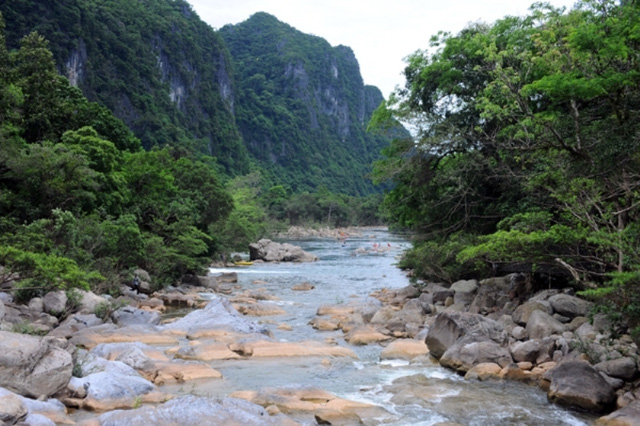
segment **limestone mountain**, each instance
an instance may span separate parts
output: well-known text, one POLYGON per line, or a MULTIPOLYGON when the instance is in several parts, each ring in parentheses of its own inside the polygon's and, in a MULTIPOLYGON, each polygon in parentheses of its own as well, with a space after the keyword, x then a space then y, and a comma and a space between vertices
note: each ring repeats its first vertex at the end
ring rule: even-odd
POLYGON ((0 10, 5 18, 7 41, 10 48, 17 48, 22 37, 35 30, 48 39, 60 73, 81 89, 86 97, 107 107, 127 124, 147 149, 168 144, 190 153, 204 153, 215 156, 228 175, 239 175, 258 168, 276 184, 285 184, 298 192, 324 186, 334 191, 355 194, 372 193, 375 189, 365 178, 371 163, 389 140, 382 136, 366 134, 365 129, 372 112, 384 98, 376 87, 364 85, 354 53, 346 46, 332 47, 322 38, 302 33, 264 13, 257 13, 245 22, 216 31, 202 21, 185 0, 72 0, 49 2, 23 0, 0 3, 0 10))
POLYGON ((366 133, 366 126, 373 111, 384 99, 377 87, 364 85, 356 58, 352 50, 345 46, 332 47, 326 40, 316 36, 305 34, 263 12, 255 14, 241 24, 224 26, 220 31, 233 57, 238 87, 236 119, 247 147, 254 157, 268 170, 277 175, 283 175, 299 190, 324 185, 333 190, 364 194, 372 190, 371 184, 364 178, 372 161, 378 158, 381 149, 389 143, 387 138, 366 133))

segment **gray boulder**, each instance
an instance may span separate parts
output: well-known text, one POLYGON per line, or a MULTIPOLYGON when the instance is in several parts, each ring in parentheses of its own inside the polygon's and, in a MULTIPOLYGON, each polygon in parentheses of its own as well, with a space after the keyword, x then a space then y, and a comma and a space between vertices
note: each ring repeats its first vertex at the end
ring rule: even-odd
POLYGON ((74 314, 63 321, 59 326, 48 333, 48 336, 70 338, 77 332, 80 330, 102 324, 104 322, 94 314, 74 314))
POLYGON ((482 342, 458 343, 449 348, 442 356, 439 361, 442 366, 450 368, 463 373, 468 371, 476 365, 483 363, 494 363, 504 367, 513 362, 513 361, 508 349, 492 341, 480 341, 482 342))
POLYGON ((558 294, 550 297, 548 300, 555 312, 567 317, 572 318, 579 316, 587 316, 592 305, 592 303, 571 295, 563 294, 558 294))
POLYGON ((184 424, 187 419, 189 424, 230 425, 244 425, 248 426, 293 424, 293 422, 287 422, 287 417, 281 414, 271 416, 263 407, 248 401, 234 398, 225 398, 218 400, 210 398, 191 396, 186 396, 173 399, 159 406, 147 406, 131 410, 118 410, 102 414, 99 418, 101 426, 140 425, 152 425, 159 426, 184 424))
POLYGON ((562 334, 565 330, 565 326, 547 313, 539 310, 534 310, 529 317, 526 327, 526 329, 530 339, 541 339, 552 335, 553 334, 562 334))
POLYGON ((513 320, 517 323, 521 325, 526 325, 532 312, 539 310, 544 312, 548 314, 552 314, 553 312, 549 302, 545 301, 529 301, 521 305, 516 308, 512 315, 513 320))
POLYGON ((66 293, 61 290, 47 293, 43 298, 44 308, 45 312, 51 315, 58 316, 62 314, 65 310, 68 299, 66 293))
POLYGON ((107 299, 103 297, 99 296, 94 293, 90 291, 86 291, 80 290, 80 294, 81 296, 79 310, 86 313, 94 313, 97 307, 101 304, 107 303, 107 299))
POLYGON ((555 346, 553 340, 549 339, 545 339, 541 340, 537 339, 533 339, 522 342, 516 342, 510 345, 510 351, 513 358, 516 362, 530 362, 536 364, 546 362, 551 360, 555 346))
POLYGON ((66 345, 66 341, 62 342, 55 338, 47 337, 43 338, 15 333, 0 331, 0 386, 4 387, 21 395, 37 398, 44 396, 51 396, 65 387, 71 378, 73 363, 71 355, 60 346, 66 345))
POLYGON ((615 426, 631 426, 638 425, 640 417, 640 400, 636 400, 626 406, 615 411, 606 416, 602 417, 597 420, 596 424, 600 425, 615 426))
POLYGON ((558 365, 547 372, 544 377, 550 382, 548 396, 550 401, 567 406, 597 412, 601 412, 611 407, 615 400, 615 390, 599 373, 596 369, 586 362, 574 360, 569 360, 558 365))
POLYGON ((506 335, 498 322, 482 316, 475 314, 460 312, 443 312, 437 316, 434 323, 430 328, 426 339, 426 343, 434 357, 439 358, 451 347, 455 344, 460 343, 464 344, 468 343, 484 341, 492 341, 500 345, 504 345, 506 341, 506 335))
POLYGON ((5 425, 13 425, 24 420, 28 413, 27 409, 20 398, 16 395, 11 393, 0 396, 0 424, 5 425))
POLYGON ((0 321, 2 321, 5 315, 5 307, 4 303, 0 300, 0 321))
POLYGON ((162 327, 165 330, 181 330, 189 334, 202 330, 211 329, 224 329, 236 332, 245 333, 255 333, 268 334, 267 328, 247 319, 235 310, 227 298, 221 297, 215 297, 202 309, 195 310, 178 320, 162 327))
POLYGON ((475 298, 469 308, 469 312, 476 314, 487 314, 502 310, 506 303, 509 302, 508 292, 510 284, 508 278, 504 277, 497 277, 481 281, 475 298))
POLYGON ((304 251, 300 247, 287 243, 280 243, 274 242, 268 239, 261 239, 256 243, 250 244, 249 248, 250 254, 250 260, 262 260, 268 262, 312 262, 318 260, 317 256, 304 251))
POLYGON ((633 358, 627 357, 617 359, 601 362, 595 365, 594 368, 599 371, 603 372, 609 376, 619 378, 628 381, 630 381, 634 379, 638 371, 637 364, 633 358))
POLYGON ((478 288, 478 281, 474 279, 470 280, 464 280, 458 281, 451 285, 450 289, 456 292, 462 292, 475 293, 478 288))
POLYGON ((113 312, 111 315, 112 320, 119 326, 142 325, 158 325, 161 319, 161 314, 157 311, 142 310, 131 306, 126 306, 113 312))

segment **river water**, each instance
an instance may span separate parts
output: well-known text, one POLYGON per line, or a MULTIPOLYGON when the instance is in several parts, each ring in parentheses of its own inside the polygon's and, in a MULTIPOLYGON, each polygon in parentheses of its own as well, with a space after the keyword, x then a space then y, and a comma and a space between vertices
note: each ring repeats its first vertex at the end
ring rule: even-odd
POLYGON ((357 353, 359 359, 337 358, 328 362, 315 358, 227 361, 212 362, 212 366, 223 374, 223 380, 185 384, 175 392, 215 397, 225 396, 236 390, 256 390, 272 387, 292 387, 305 386, 323 389, 343 398, 381 405, 393 415, 383 423, 402 425, 430 425, 442 422, 453 422, 466 425, 585 425, 594 423, 594 416, 573 411, 548 403, 545 393, 536 387, 512 382, 488 381, 469 381, 431 361, 416 363, 379 361, 381 345, 351 346, 344 342, 342 331, 320 333, 307 324, 315 317, 318 306, 348 303, 353 300, 365 300, 373 291, 383 288, 400 288, 409 285, 409 279, 395 265, 398 257, 411 243, 383 229, 370 229, 361 237, 348 239, 345 246, 332 239, 311 239, 290 241, 319 257, 318 262, 298 264, 285 263, 256 265, 247 267, 210 270, 214 274, 225 271, 238 271, 238 285, 246 289, 264 288, 279 300, 266 303, 276 303, 288 313, 282 315, 255 319, 271 329, 275 338, 284 341, 328 340, 333 339, 342 345, 348 346, 357 353), (375 242, 390 250, 377 254, 353 255, 358 247, 371 249, 375 242), (401 395, 388 387, 395 379, 410 384, 401 395), (292 286, 307 281, 316 287, 311 291, 293 291, 292 286), (279 328, 282 324, 290 325, 290 332, 279 328), (265 281, 257 286, 255 280, 265 281))

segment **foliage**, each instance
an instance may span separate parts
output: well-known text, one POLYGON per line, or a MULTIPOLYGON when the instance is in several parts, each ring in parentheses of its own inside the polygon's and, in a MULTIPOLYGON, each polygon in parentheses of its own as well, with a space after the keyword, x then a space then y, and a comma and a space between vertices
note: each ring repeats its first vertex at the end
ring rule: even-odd
POLYGON ((223 27, 220 32, 232 55, 238 80, 236 111, 237 122, 249 150, 275 185, 289 185, 294 193, 315 191, 324 186, 332 192, 356 195, 366 195, 379 191, 364 177, 369 174, 371 162, 379 157, 380 149, 388 143, 389 137, 383 133, 366 133, 366 125, 372 112, 384 99, 378 88, 364 85, 354 53, 345 46, 332 47, 323 38, 304 34, 261 11, 242 23, 223 27))
POLYGON ((587 290, 584 294, 601 301, 613 299, 634 327, 638 322, 639 291, 636 272, 640 267, 639 244, 640 130, 639 112, 640 90, 640 10, 637 2, 626 2, 582 0, 571 12, 536 3, 527 17, 506 17, 490 25, 474 23, 456 35, 441 33, 432 38, 429 51, 419 51, 409 57, 405 71, 406 83, 374 115, 374 122, 383 123, 390 118, 411 123, 417 139, 397 139, 385 152, 386 158, 375 166, 377 180, 392 179, 397 185, 385 198, 385 211, 398 225, 415 229, 423 240, 405 260, 405 265, 416 268, 424 261, 437 262, 423 273, 450 280, 482 272, 469 270, 465 265, 501 272, 517 271, 554 278, 587 290), (454 254, 459 267, 450 273, 454 254))
MULTIPOLYGON (((43 109, 54 115, 65 115, 72 110, 51 108, 56 99, 48 99, 49 90, 39 90, 57 84, 56 79, 40 79, 43 73, 55 74, 54 59, 66 75, 87 97, 106 107, 129 126, 145 148, 168 145, 179 147, 189 153, 205 153, 216 157, 229 174, 240 174, 248 171, 249 160, 234 121, 229 93, 232 78, 229 74, 231 60, 220 36, 197 17, 187 2, 182 0, 154 0, 145 2, 85 0, 43 3, 35 0, 1 2, 0 9, 7 22, 7 42, 10 48, 16 48, 23 37, 30 46, 50 39, 52 53, 45 48, 33 53, 27 66, 38 67, 41 71, 33 75, 31 87, 26 96, 46 95, 26 104, 38 109, 43 109), (35 31, 42 35, 32 37, 27 35, 35 31)), ((105 112, 91 115, 90 126, 122 149, 116 139, 130 131, 105 112)), ((54 130, 47 125, 48 117, 35 110, 28 116, 34 122, 32 139, 45 139, 43 132, 54 130)), ((78 89, 68 88, 64 90, 77 97, 78 89)))
POLYGON ((0 88, 1 145, 0 150, 0 263, 4 268, 3 281, 18 279, 21 297, 27 297, 54 289, 91 288, 102 291, 118 289, 124 271, 139 267, 146 268, 160 285, 174 282, 182 274, 200 272, 216 251, 225 249, 214 244, 214 237, 208 233, 212 224, 225 221, 233 208, 233 200, 226 191, 210 157, 185 156, 182 152, 168 149, 140 150, 140 143, 123 124, 101 108, 89 102, 62 77, 57 75, 46 41, 35 32, 24 38, 20 50, 4 55, 0 75, 5 79, 0 88))

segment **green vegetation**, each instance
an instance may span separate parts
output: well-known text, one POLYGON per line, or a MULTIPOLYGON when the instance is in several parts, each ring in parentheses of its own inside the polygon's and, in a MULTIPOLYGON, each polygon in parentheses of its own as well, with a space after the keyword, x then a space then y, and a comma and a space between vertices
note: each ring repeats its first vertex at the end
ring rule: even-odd
POLYGON ((384 134, 366 133, 366 125, 373 111, 384 100, 378 88, 364 85, 356 58, 350 48, 344 46, 332 47, 322 38, 302 33, 265 13, 256 13, 248 20, 236 25, 223 27, 220 31, 232 55, 238 82, 238 93, 236 99, 236 119, 248 149, 262 167, 264 173, 277 185, 289 185, 294 192, 313 191, 323 186, 334 192, 355 195, 367 195, 378 191, 366 177, 369 173, 371 163, 379 158, 381 149, 388 144, 389 138, 384 134))
MULTIPOLYGON (((9 50, 4 37, 5 23, 0 19, 0 263, 0 284, 17 280, 15 296, 22 301, 58 288, 66 291, 73 305, 78 302, 76 288, 115 294, 134 268, 143 268, 151 274, 155 287, 175 283, 183 274, 199 274, 212 260, 233 250, 246 250, 249 243, 288 224, 320 223, 330 225, 378 223, 376 195, 364 198, 331 193, 324 186, 312 192, 294 192, 267 171, 244 174, 249 163, 237 131, 225 132, 236 125, 226 106, 191 105, 205 115, 188 114, 189 118, 218 126, 210 115, 215 113, 225 124, 221 127, 196 126, 204 132, 227 141, 213 144, 220 150, 215 158, 207 154, 177 113, 157 107, 170 88, 145 68, 146 53, 141 51, 138 64, 120 62, 134 53, 123 51, 114 57, 111 48, 137 49, 135 42, 97 46, 108 38, 106 23, 116 16, 141 19, 140 3, 128 4, 116 12, 90 1, 72 7, 73 2, 57 2, 45 11, 38 2, 26 1, 2 4, 18 29, 29 25, 24 16, 39 13, 54 20, 36 18, 34 26, 52 34, 57 43, 53 54, 46 38, 34 31, 21 38, 18 49, 9 50), (52 30, 58 28, 54 21, 72 9, 70 19, 95 21, 97 12, 107 13, 91 39, 80 24, 68 27, 85 43, 85 49, 105 55, 100 67, 111 61, 113 75, 98 67, 81 89, 122 115, 109 96, 132 96, 143 86, 146 100, 133 108, 163 122, 158 128, 129 119, 132 130, 102 105, 90 101, 57 70, 55 58, 67 55, 75 48, 62 42, 68 39, 52 30), (104 79, 102 86, 93 86, 97 77, 104 79), (130 77, 131 85, 122 82, 130 77)), ((155 1, 149 2, 150 14, 168 12, 162 19, 185 19, 199 29, 202 23, 191 23, 191 8, 180 2, 155 1)), ((220 98, 216 88, 200 93, 212 102, 220 98)), ((220 40, 210 34, 200 42, 220 40)), ((103 307, 105 316, 111 307, 103 307)), ((114 0, 109 7, 122 3, 114 0)))
POLYGON ((3 282, 19 277, 20 295, 24 298, 55 289, 91 288, 100 292, 118 288, 121 274, 135 267, 144 267, 162 284, 172 282, 184 273, 199 272, 215 252, 223 250, 209 233, 210 227, 226 220, 233 207, 233 199, 227 194, 209 156, 190 156, 169 148, 142 151, 140 143, 124 124, 103 107, 89 101, 63 77, 58 75, 47 41, 35 32, 22 39, 20 50, 9 52, 0 36, 0 257, 0 264, 5 267, 0 277, 3 282))
POLYGON ((391 117, 411 123, 417 131, 417 141, 395 140, 375 169, 378 180, 391 178, 397 185, 385 198, 385 212, 396 224, 416 230, 421 236, 403 264, 417 269, 425 278, 448 281, 488 273, 523 272, 532 274, 540 283, 572 284, 600 302, 622 313, 633 328, 640 325, 640 233, 638 227, 640 208, 640 7, 637 2, 623 2, 582 0, 568 13, 543 4, 535 4, 526 18, 507 17, 491 25, 473 24, 456 35, 441 33, 431 39, 430 52, 417 52, 409 57, 405 72, 406 82, 376 114, 378 125, 391 117))

